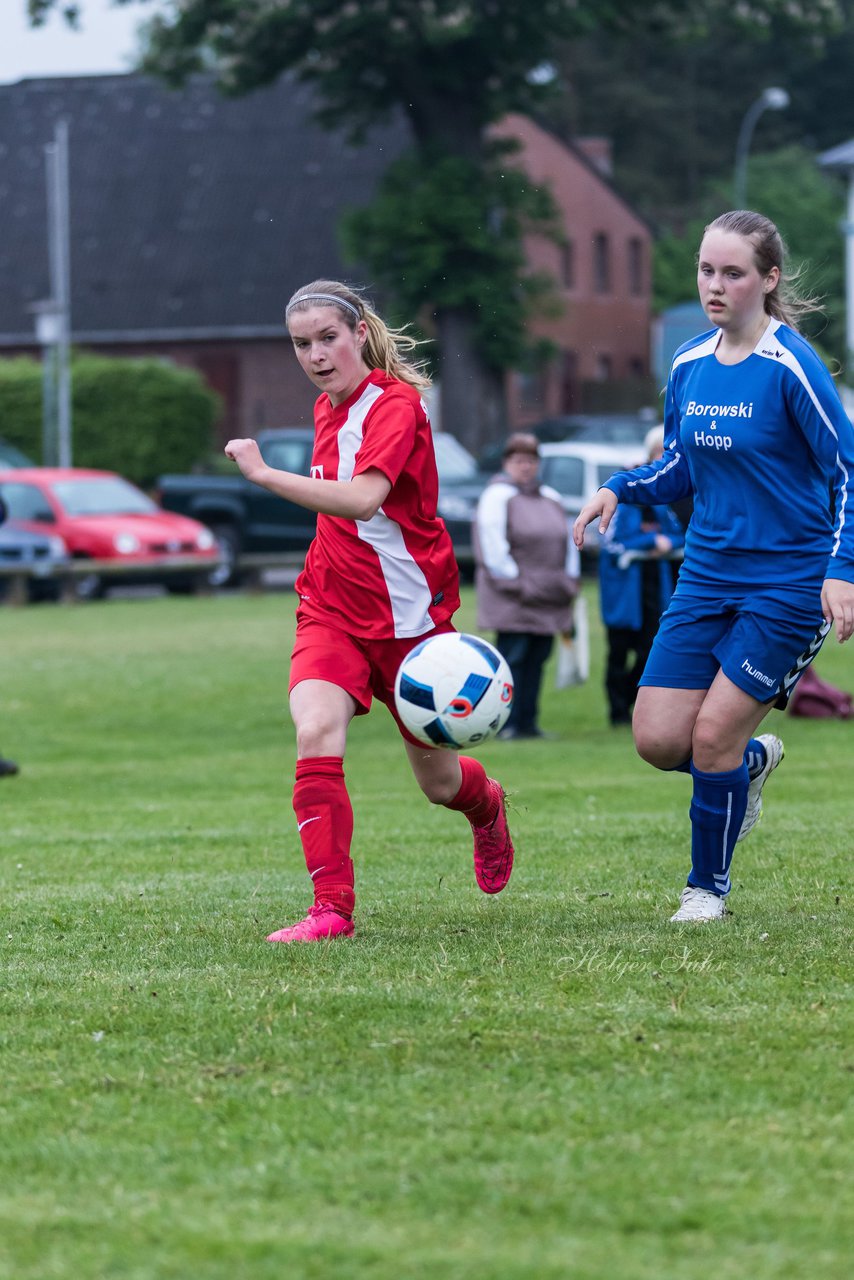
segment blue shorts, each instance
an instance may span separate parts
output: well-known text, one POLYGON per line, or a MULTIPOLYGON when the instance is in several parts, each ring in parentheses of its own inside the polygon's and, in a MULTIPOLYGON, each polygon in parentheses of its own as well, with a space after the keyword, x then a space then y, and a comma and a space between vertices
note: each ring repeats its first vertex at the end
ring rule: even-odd
POLYGON ((748 589, 722 594, 700 594, 677 589, 663 617, 639 684, 643 686, 692 689, 709 688, 720 669, 734 684, 761 703, 776 701, 782 709, 799 678, 817 654, 829 629, 822 615, 818 594, 798 593, 780 587, 766 590, 748 589))

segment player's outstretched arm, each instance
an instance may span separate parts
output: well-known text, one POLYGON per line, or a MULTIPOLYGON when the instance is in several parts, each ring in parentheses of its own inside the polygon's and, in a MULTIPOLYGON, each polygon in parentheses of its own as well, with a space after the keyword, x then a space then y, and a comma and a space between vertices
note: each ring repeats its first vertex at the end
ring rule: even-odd
POLYGON ((573 538, 576 545, 580 550, 583 546, 585 531, 588 524, 599 516, 599 532, 604 533, 608 527, 618 506, 618 500, 616 495, 612 490, 605 488, 600 488, 591 500, 583 507, 576 520, 573 527, 573 538))
POLYGON ((322 480, 272 468, 265 463, 255 440, 239 438, 230 440, 225 447, 225 455, 235 462, 246 479, 282 498, 316 512, 349 519, 367 521, 376 514, 391 489, 391 481, 375 467, 358 474, 350 481, 322 480))

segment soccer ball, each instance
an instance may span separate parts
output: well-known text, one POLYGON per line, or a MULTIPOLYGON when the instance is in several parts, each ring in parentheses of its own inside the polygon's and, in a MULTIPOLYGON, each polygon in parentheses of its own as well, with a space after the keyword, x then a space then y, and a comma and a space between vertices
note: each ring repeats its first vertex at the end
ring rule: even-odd
POLYGON ((466 750, 493 737, 508 720, 513 697, 513 684, 510 670, 504 658, 491 644, 474 635, 449 632, 430 637, 413 648, 402 662, 396 677, 394 694, 397 711, 404 725, 415 738, 429 746, 466 750))

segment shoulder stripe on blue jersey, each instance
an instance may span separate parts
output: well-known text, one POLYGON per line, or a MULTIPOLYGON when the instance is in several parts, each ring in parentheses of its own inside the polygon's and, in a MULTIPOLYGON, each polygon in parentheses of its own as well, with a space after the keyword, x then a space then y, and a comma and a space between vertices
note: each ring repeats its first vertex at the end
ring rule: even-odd
POLYGON ((768 334, 774 334, 779 327, 779 323, 775 326, 769 328, 755 350, 754 354, 778 364, 786 366, 794 373, 808 394, 822 420, 838 441, 838 435, 816 394, 802 365, 793 352, 780 341, 770 338, 768 334))
MULTIPOLYGON (((783 366, 790 370, 799 381, 809 397, 819 416, 837 443, 839 438, 836 430, 819 399, 802 365, 795 355, 776 334, 782 323, 778 321, 769 326, 754 353, 762 358, 783 366)), ((846 511, 849 476, 837 449, 836 456, 836 465, 843 478, 841 489, 841 499, 838 512, 831 557, 836 556, 840 548, 842 533, 846 519, 846 511)))
POLYGON ((715 351, 720 335, 720 330, 715 328, 709 334, 701 335, 693 341, 697 344, 680 350, 674 358, 671 368, 671 374, 676 368, 685 363, 704 358, 715 351))

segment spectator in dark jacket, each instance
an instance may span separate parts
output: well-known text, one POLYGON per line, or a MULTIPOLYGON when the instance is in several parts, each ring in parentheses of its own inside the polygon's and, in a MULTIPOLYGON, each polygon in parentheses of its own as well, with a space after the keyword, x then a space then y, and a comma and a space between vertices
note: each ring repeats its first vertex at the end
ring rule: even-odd
MULTIPOLYGON (((599 556, 600 604, 603 621, 607 630, 607 650, 605 684, 611 723, 617 725, 630 723, 638 685, 662 615, 673 593, 677 566, 673 557, 684 546, 684 527, 667 505, 646 507, 621 505, 604 536, 599 556)), ((648 462, 656 461, 663 453, 663 427, 655 427, 647 435, 645 443, 648 462)))
POLYGON ((579 558, 569 531, 568 521, 557 492, 539 484, 539 454, 536 436, 517 432, 509 437, 503 454, 503 471, 491 481, 480 498, 474 530, 478 627, 496 631, 495 645, 506 658, 514 679, 514 700, 510 718, 499 736, 506 738, 531 738, 545 736, 538 724, 538 704, 544 664, 549 656, 555 634, 572 629, 572 602, 578 590, 579 558))

